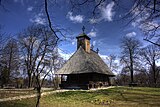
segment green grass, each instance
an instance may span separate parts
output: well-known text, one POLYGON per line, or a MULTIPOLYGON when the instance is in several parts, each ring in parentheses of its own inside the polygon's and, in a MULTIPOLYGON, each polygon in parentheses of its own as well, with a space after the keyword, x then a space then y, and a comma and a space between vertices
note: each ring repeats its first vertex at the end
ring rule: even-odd
MULTIPOLYGON (((41 107, 160 107, 160 88, 133 87, 134 88, 128 87, 116 87, 114 88, 101 90, 93 91, 71 91, 59 93, 57 93, 50 95, 42 97, 41 102, 41 107)), ((37 98, 31 98, 29 99, 13 101, 6 102, 0 103, 0 106, 5 107, 35 107, 36 99, 37 98)))

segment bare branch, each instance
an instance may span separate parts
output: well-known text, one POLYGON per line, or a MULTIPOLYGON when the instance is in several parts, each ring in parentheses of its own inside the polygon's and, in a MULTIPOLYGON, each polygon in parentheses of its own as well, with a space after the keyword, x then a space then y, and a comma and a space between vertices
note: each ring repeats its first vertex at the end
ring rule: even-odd
POLYGON ((52 32, 53 32, 57 39, 58 42, 59 38, 56 33, 52 27, 52 22, 51 22, 48 10, 48 2, 47 1, 49 0, 45 0, 45 10, 47 17, 49 26, 52 32))
POLYGON ((93 12, 93 16, 95 16, 95 12, 98 7, 99 6, 104 2, 106 1, 104 0, 100 0, 94 8, 92 14, 93 12))
POLYGON ((147 39, 142 39, 144 40, 151 43, 155 45, 160 46, 160 44, 154 42, 147 39))

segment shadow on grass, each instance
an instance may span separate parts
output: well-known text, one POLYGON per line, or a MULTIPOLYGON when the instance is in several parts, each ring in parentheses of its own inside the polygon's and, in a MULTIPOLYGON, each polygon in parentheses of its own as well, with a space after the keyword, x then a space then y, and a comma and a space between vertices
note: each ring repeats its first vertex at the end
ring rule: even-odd
POLYGON ((36 102, 36 98, 28 98, 30 99, 16 100, 12 101, 8 101, 0 102, 0 107, 35 107, 36 105, 35 106, 36 102))
POLYGON ((126 88, 126 89, 123 88, 118 91, 116 92, 122 97, 116 99, 120 101, 125 101, 129 103, 141 104, 144 105, 153 106, 153 105, 158 107, 159 105, 160 107, 160 93, 156 91, 158 90, 157 89, 147 88, 149 89, 141 88, 143 89, 137 88, 132 88, 134 89, 130 88, 126 88))

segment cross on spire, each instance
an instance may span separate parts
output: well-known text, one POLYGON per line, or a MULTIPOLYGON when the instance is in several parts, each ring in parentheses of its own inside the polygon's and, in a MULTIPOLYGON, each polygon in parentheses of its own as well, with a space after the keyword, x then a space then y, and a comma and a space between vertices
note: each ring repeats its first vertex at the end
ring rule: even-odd
POLYGON ((98 47, 96 51, 98 54, 99 50, 98 47))
POLYGON ((82 30, 84 34, 85 27, 83 25, 82 30))

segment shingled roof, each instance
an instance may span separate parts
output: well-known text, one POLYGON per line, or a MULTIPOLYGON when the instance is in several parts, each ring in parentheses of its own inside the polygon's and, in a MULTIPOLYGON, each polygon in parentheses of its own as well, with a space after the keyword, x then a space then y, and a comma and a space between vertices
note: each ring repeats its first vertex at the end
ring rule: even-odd
POLYGON ((79 48, 70 58, 64 65, 60 70, 58 70, 56 74, 74 74, 91 73, 97 73, 104 74, 112 76, 114 76, 114 74, 112 72, 105 63, 95 51, 91 50, 90 53, 86 52, 81 46, 79 48))

